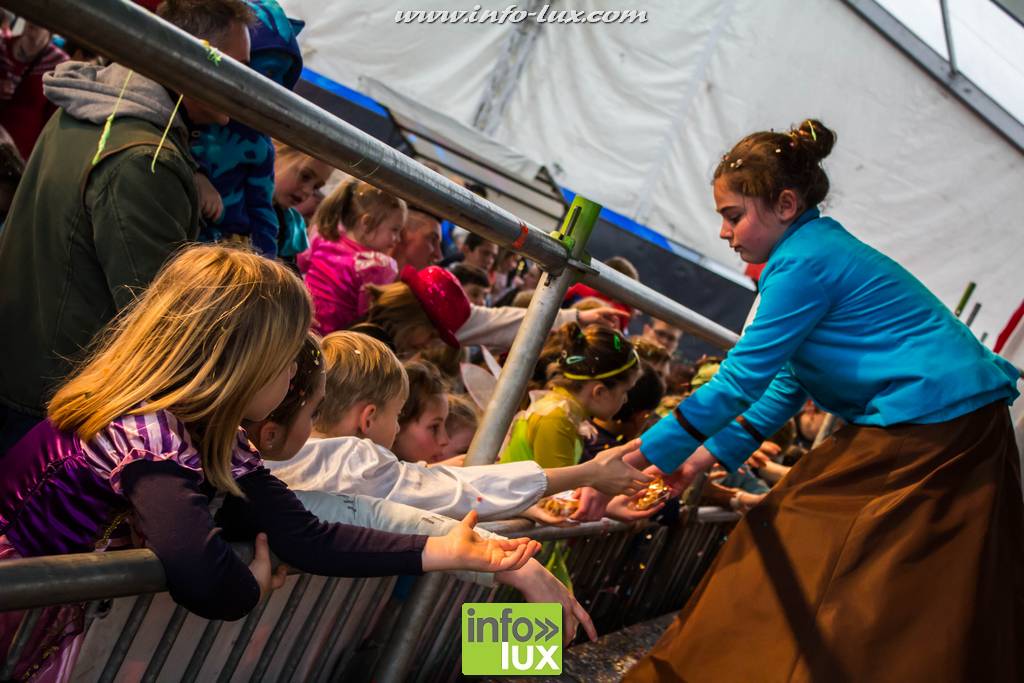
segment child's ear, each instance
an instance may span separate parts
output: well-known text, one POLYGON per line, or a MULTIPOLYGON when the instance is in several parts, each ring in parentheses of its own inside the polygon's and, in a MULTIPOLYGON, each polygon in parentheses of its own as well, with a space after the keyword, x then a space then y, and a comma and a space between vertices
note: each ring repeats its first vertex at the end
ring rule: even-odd
POLYGON ((264 421, 258 431, 258 443, 256 444, 259 450, 271 451, 280 446, 280 442, 284 435, 284 431, 281 425, 271 421, 264 421))
POLYGON ((800 209, 800 203, 799 198, 793 190, 789 189, 784 189, 780 194, 776 202, 775 210, 778 216, 782 221, 787 222, 793 220, 798 216, 800 209))
POLYGON ((370 431, 377 416, 377 406, 372 403, 367 403, 359 410, 357 426, 359 430, 363 435, 370 431))
POLYGON ((602 381, 593 381, 593 384, 590 389, 590 394, 593 399, 598 400, 602 399, 609 391, 608 387, 602 381))
POLYGON ((362 234, 367 234, 371 229, 371 224, 372 218, 370 214, 364 213, 359 218, 357 221, 357 225, 359 230, 362 234))

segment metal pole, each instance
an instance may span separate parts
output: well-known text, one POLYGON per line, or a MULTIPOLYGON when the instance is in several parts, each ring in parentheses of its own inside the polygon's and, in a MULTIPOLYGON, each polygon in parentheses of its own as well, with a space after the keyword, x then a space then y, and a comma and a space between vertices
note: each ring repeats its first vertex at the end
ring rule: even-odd
POLYGON ((215 65, 209 60, 207 48, 198 40, 133 3, 122 0, 5 0, 4 7, 102 54, 179 93, 194 97, 242 122, 346 172, 435 213, 506 247, 522 238, 521 251, 547 270, 558 270, 565 264, 565 252, 544 231, 520 221, 517 217, 461 187, 226 55, 215 65))
POLYGON ((405 680, 415 652, 417 643, 423 635, 427 620, 436 605, 436 600, 450 577, 442 572, 432 572, 423 575, 418 579, 402 612, 398 625, 393 633, 373 679, 377 683, 401 683, 405 680))
POLYGON ((89 553, 8 560, 0 563, 0 584, 4 587, 0 594, 0 611, 5 611, 157 592, 167 588, 162 565, 152 551, 143 549, 101 553, 89 553))
POLYGON ((182 683, 191 683, 196 680, 217 637, 222 626, 223 622, 218 620, 208 622, 193 653, 182 679, 182 683))
MULTIPOLYGON (((225 55, 216 65, 209 60, 207 49, 196 39, 131 2, 123 0, 4 0, 5 8, 76 41, 180 93, 184 93, 329 164, 532 259, 548 273, 559 273, 567 264, 567 252, 559 242, 505 210, 481 198, 225 55)), ((646 287, 594 262, 597 273, 583 278, 588 285, 716 343, 736 337, 723 328, 646 287)))
POLYGON ((638 284, 632 279, 602 263, 595 261, 590 264, 595 272, 584 274, 580 279, 584 284, 596 288, 615 299, 629 305, 722 348, 730 348, 735 345, 739 338, 737 334, 663 295, 638 284))
POLYGON ((973 307, 971 312, 968 317, 965 323, 968 328, 972 325, 976 317, 980 310, 981 306, 981 302, 976 302, 973 307))
POLYGON ((951 23, 949 15, 948 0, 939 0, 943 24, 944 34, 948 57, 950 76, 956 76, 958 71, 954 48, 951 23))
POLYGON ((838 418, 832 413, 827 413, 812 444, 812 450, 816 448, 827 438, 831 435, 836 428, 838 418))
POLYGON ((153 683, 157 681, 169 654, 189 613, 185 608, 179 605, 175 608, 162 636, 143 675, 142 683, 153 683))
POLYGON ((7 680, 12 678, 23 650, 30 638, 42 613, 41 607, 25 612, 20 623, 7 653, 3 667, 0 671, 0 680, 7 680))
MULTIPOLYGON (((533 370, 543 344, 553 324, 566 292, 577 277, 575 269, 566 269, 556 275, 547 273, 542 284, 535 293, 525 318, 517 333, 480 426, 473 439, 466 460, 466 465, 482 465, 494 462, 533 370)), ((418 580, 389 643, 385 656, 375 678, 380 683, 397 683, 405 679, 415 650, 414 644, 419 639, 444 584, 444 575, 424 575, 418 580)), ((577 196, 571 205, 558 235, 567 250, 575 268, 585 268, 585 247, 601 209, 596 203, 577 196)))
POLYGON ((150 594, 139 596, 135 601, 128 618, 117 640, 112 649, 103 671, 98 679, 99 683, 109 683, 114 681, 141 625, 150 607, 154 596, 150 594))
MULTIPOLYGON (((555 276, 548 272, 532 297, 526 316, 517 333, 499 377, 493 394, 486 408, 480 425, 471 443, 465 465, 489 465, 494 462, 532 374, 542 347, 551 329, 568 289, 578 279, 574 269, 567 269, 555 276)), ((560 234, 570 252, 570 257, 577 260, 583 257, 586 244, 600 211, 601 206, 577 196, 566 215, 560 234)))

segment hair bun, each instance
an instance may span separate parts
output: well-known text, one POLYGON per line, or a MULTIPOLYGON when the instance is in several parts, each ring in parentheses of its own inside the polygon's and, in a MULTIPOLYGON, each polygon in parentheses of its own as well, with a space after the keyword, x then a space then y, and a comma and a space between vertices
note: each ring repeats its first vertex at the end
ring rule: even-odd
POLYGON ((800 143, 807 151, 815 162, 819 162, 830 154, 836 141, 836 134, 817 119, 805 119, 796 130, 800 143))

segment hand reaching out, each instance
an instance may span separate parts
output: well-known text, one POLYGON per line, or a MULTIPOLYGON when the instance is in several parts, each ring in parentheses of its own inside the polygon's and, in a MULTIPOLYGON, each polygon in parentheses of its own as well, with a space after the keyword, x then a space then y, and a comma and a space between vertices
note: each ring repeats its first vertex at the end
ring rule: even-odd
POLYGON ((579 501, 579 505, 577 509, 569 519, 579 522, 600 521, 604 515, 607 506, 612 497, 590 487, 584 487, 577 490, 579 501))
POLYGON ((630 506, 630 502, 635 503, 645 493, 642 491, 632 496, 617 496, 611 499, 605 511, 605 516, 614 519, 625 522, 631 522, 646 519, 656 514, 665 506, 667 499, 660 501, 648 509, 644 510, 639 510, 630 506))
POLYGON ((574 637, 578 626, 582 625, 589 638, 593 640, 597 640, 597 633, 589 615, 585 610, 560 581, 534 559, 530 559, 522 568, 512 571, 502 572, 495 575, 496 581, 516 588, 528 602, 542 603, 547 602, 556 602, 562 604, 564 645, 568 645, 574 637))
POLYGON ((523 517, 541 525, 557 525, 565 523, 568 518, 560 516, 549 511, 539 504, 535 504, 518 514, 523 517))
POLYGON ((764 441, 761 445, 750 457, 747 462, 750 466, 757 468, 762 468, 767 466, 775 460, 781 453, 781 447, 773 442, 768 441, 764 441))
POLYGON ((592 474, 589 482, 590 486, 607 495, 632 495, 643 488, 654 478, 650 475, 646 474, 623 461, 623 457, 638 450, 640 443, 637 439, 625 444, 603 451, 597 455, 587 465, 591 466, 592 474))
POLYGON ((539 542, 524 538, 502 540, 492 539, 484 540, 472 530, 478 519, 477 511, 473 510, 446 535, 428 538, 422 553, 422 571, 467 570, 485 572, 495 572, 517 569, 523 566, 540 548, 539 542))
POLYGON ((619 330, 620 320, 625 319, 627 322, 631 317, 629 313, 610 307, 600 307, 587 310, 580 310, 578 314, 578 319, 581 326, 586 326, 592 324, 599 324, 619 330))

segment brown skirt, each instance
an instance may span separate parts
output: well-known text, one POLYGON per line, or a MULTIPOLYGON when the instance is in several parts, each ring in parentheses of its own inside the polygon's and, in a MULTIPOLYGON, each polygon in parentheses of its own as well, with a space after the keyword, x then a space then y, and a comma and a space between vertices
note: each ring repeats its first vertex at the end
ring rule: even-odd
POLYGON ((1024 517, 1017 450, 1006 404, 993 404, 947 423, 880 428, 845 426, 803 458, 771 493, 739 523, 700 586, 652 651, 627 674, 625 681, 685 681, 689 683, 749 683, 1014 682, 1024 680, 1024 517))

